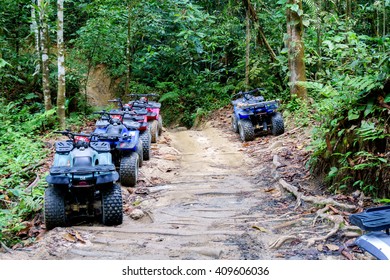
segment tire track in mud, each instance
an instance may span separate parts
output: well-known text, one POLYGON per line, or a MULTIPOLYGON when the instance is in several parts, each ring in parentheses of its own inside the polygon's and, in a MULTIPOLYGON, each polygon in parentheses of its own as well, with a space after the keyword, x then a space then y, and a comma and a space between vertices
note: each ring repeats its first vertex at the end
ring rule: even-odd
POLYGON ((46 233, 42 240, 24 251, 2 258, 21 259, 202 259, 243 259, 250 258, 269 259, 270 255, 265 250, 266 239, 247 237, 251 224, 262 219, 262 211, 248 211, 259 206, 265 193, 260 190, 261 186, 255 186, 248 171, 251 160, 240 151, 241 143, 230 142, 221 131, 207 125, 203 130, 165 131, 159 142, 152 147, 154 155, 141 169, 141 181, 150 182, 158 178, 169 183, 145 188, 148 194, 136 196, 137 190, 122 188, 126 203, 136 205, 147 214, 139 220, 132 219, 125 214, 123 224, 115 227, 106 227, 98 224, 74 226, 70 228, 56 228, 46 233), (82 237, 74 242, 66 238, 69 230, 75 231, 82 237), (131 196, 126 193, 133 190, 131 196), (255 254, 245 253, 249 250, 255 254))
MULTIPOLYGON (((87 258, 92 259, 218 259, 269 258, 264 249, 263 240, 251 240, 251 244, 242 244, 247 242, 241 236, 245 235, 248 229, 247 225, 250 221, 254 222, 261 218, 261 212, 248 213, 249 208, 258 204, 261 199, 262 193, 259 188, 254 186, 247 173, 249 159, 239 150, 240 143, 233 143, 229 141, 217 130, 211 127, 207 127, 202 130, 191 130, 168 132, 168 136, 171 140, 171 145, 176 157, 176 171, 168 184, 148 188, 150 194, 142 200, 139 206, 148 214, 140 220, 133 220, 126 217, 122 225, 114 228, 95 226, 90 228, 82 227, 73 227, 80 231, 89 231, 93 236, 90 246, 82 246, 70 249, 62 258, 69 259, 87 258), (256 256, 245 255, 242 248, 249 247, 258 252, 256 256)), ((154 171, 144 176, 159 176, 154 171)), ((169 157, 163 154, 162 159, 169 157)))
POLYGON ((328 231, 332 225, 322 224, 314 228, 311 224, 315 215, 309 207, 301 207, 297 212, 295 197, 282 192, 276 183, 277 179, 273 177, 272 150, 258 154, 249 154, 243 150, 244 145, 238 139, 238 135, 228 131, 226 127, 222 129, 206 124, 202 130, 170 130, 163 133, 157 144, 152 145, 153 157, 140 169, 141 175, 137 188, 122 188, 125 212, 123 224, 115 227, 107 227, 100 224, 88 224, 50 230, 35 245, 10 254, 0 254, 0 259, 61 259, 65 260, 82 259, 143 260, 164 259, 168 260, 179 259, 225 259, 229 260, 248 259, 338 259, 340 254, 335 255, 322 254, 315 248, 308 248, 299 239, 328 231), (280 237, 291 235, 299 237, 280 248, 270 249, 269 245, 280 237), (135 209, 141 209, 145 215, 137 220, 130 218, 130 214, 135 209))

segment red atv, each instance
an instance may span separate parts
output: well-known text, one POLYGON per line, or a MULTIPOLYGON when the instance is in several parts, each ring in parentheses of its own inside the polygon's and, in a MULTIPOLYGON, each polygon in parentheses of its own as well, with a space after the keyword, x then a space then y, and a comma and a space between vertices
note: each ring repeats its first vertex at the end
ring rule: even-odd
POLYGON ((135 97, 135 100, 131 100, 127 105, 131 107, 132 110, 137 111, 141 109, 147 109, 147 120, 150 125, 151 139, 151 143, 156 143, 159 135, 161 135, 162 131, 163 123, 162 117, 160 113, 161 104, 155 101, 151 101, 147 98, 152 97, 157 97, 157 94, 130 94, 131 97, 135 97))

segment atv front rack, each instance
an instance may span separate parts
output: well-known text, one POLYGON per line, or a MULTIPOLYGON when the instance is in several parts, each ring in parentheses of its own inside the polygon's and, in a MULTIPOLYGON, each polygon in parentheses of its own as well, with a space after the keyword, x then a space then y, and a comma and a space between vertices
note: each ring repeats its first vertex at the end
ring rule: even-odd
POLYGON ((78 174, 96 173, 100 173, 116 171, 115 165, 111 164, 101 164, 103 165, 89 166, 77 167, 59 166, 55 166, 51 167, 50 172, 51 175, 70 174, 78 174))
POLYGON ((265 108, 274 109, 278 108, 279 104, 279 101, 277 100, 273 100, 269 101, 259 102, 254 103, 240 102, 237 103, 237 107, 242 109, 259 108, 265 108))
POLYGON ((111 183, 115 182, 119 179, 119 175, 114 165, 112 164, 103 165, 86 167, 75 167, 57 166, 50 168, 50 175, 46 176, 46 180, 49 184, 58 185, 69 185, 73 182, 83 180, 91 181, 97 185, 111 183), (78 175, 80 177, 74 177, 78 175))

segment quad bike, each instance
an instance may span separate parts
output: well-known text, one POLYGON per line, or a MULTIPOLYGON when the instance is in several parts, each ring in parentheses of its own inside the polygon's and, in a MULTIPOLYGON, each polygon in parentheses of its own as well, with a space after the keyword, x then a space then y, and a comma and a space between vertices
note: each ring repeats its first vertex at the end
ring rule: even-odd
POLYGON ((46 228, 49 230, 55 227, 62 227, 68 225, 73 219, 90 219, 99 217, 102 223, 106 225, 118 225, 122 223, 123 216, 122 207, 122 195, 120 186, 115 183, 118 179, 119 175, 112 161, 109 143, 105 142, 90 142, 90 135, 73 133, 69 131, 57 131, 55 132, 69 137, 69 141, 56 141, 55 146, 56 150, 54 158, 54 162, 46 179, 48 186, 45 190, 44 199, 44 216, 46 228))
POLYGON ((233 132, 239 133, 241 141, 250 141, 254 140, 256 132, 271 133, 274 135, 279 135, 284 133, 284 121, 282 115, 276 111, 279 106, 279 100, 264 101, 264 96, 254 96, 252 95, 262 89, 257 88, 247 92, 240 92, 232 96, 232 98, 241 97, 232 101, 234 111, 232 115, 232 126, 233 132))
POLYGON ((134 187, 137 182, 139 169, 142 165, 143 159, 143 150, 142 141, 139 137, 139 122, 125 123, 122 122, 123 114, 122 112, 111 112, 101 111, 94 113, 102 115, 101 119, 96 122, 96 128, 92 134, 92 140, 102 142, 109 142, 110 150, 115 165, 119 170, 120 181, 123 186, 127 186, 134 187))
POLYGON ((390 260, 390 205, 386 205, 388 206, 383 206, 366 209, 366 210, 360 213, 352 214, 349 217, 349 221, 363 230, 368 232, 355 240, 355 244, 362 249, 366 251, 376 258, 380 260, 390 260))
POLYGON ((156 143, 158 138, 162 133, 163 121, 162 117, 160 113, 161 103, 149 100, 148 97, 157 97, 157 94, 130 94, 130 96, 135 98, 135 100, 131 100, 128 104, 133 110, 142 109, 147 109, 147 120, 150 124, 151 138, 152 136, 151 142, 156 143))
POLYGON ((141 109, 132 110, 129 104, 123 104, 120 98, 112 100, 107 100, 110 102, 116 102, 119 106, 118 110, 111 110, 110 113, 114 113, 120 111, 118 115, 124 124, 128 124, 134 122, 138 122, 140 125, 138 129, 139 131, 139 137, 142 141, 143 149, 143 160, 149 160, 151 156, 151 138, 150 127, 148 121, 148 112, 145 108, 141 109))

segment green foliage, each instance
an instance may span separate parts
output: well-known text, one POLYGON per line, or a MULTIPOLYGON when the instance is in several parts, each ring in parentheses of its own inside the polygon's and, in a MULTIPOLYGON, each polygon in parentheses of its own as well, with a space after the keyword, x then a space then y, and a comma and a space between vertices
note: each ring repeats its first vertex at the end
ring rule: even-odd
POLYGON ((292 122, 296 126, 301 126, 305 127, 308 126, 312 118, 312 115, 310 111, 308 102, 299 98, 295 95, 293 95, 289 101, 285 104, 283 104, 282 108, 284 117, 286 121, 286 123, 292 122))
POLYGON ((37 131, 42 130, 47 123, 47 119, 54 114, 54 110, 44 113, 36 113, 35 103, 27 107, 20 101, 11 102, 7 104, 4 100, 0 100, 0 105, 2 109, 0 112, 0 120, 3 124, 0 127, 0 232, 0 240, 10 243, 16 242, 15 234, 24 227, 22 222, 41 210, 43 189, 45 184, 44 177, 40 178, 37 186, 31 189, 26 188, 37 178, 33 167, 37 165, 46 158, 48 151, 44 148, 44 144, 36 135, 37 131))

